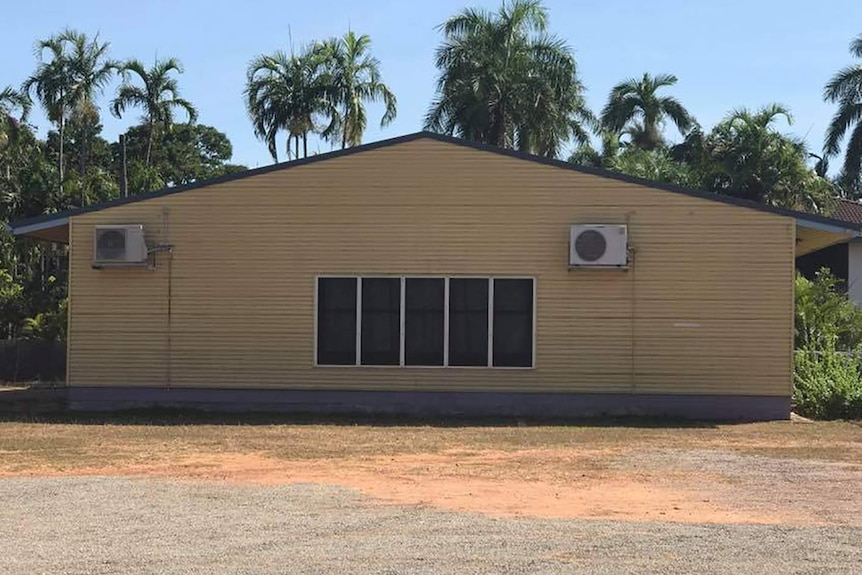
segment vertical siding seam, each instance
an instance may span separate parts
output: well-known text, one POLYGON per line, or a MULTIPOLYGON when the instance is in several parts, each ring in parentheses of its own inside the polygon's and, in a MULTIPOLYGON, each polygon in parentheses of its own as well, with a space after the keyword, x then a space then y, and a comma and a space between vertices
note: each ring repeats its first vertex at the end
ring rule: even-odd
POLYGON ((74 285, 73 278, 73 223, 76 218, 70 217, 68 225, 69 227, 69 238, 67 255, 68 259, 67 284, 67 305, 66 360, 65 387, 71 387, 71 382, 72 346, 71 347, 72 333, 72 294, 74 285))
POLYGON ((632 262, 629 271, 631 274, 630 278, 631 290, 631 303, 630 308, 631 312, 630 323, 630 351, 631 355, 630 366, 630 382, 631 392, 635 393, 637 388, 636 375, 636 357, 637 349, 636 347, 637 333, 636 325, 637 311, 636 273, 637 263, 633 252, 631 256, 632 262))
MULTIPOLYGON (((166 246, 168 259, 167 265, 166 284, 166 338, 165 342, 166 346, 166 380, 165 385, 166 389, 170 390, 172 386, 173 372, 173 343, 172 330, 173 280, 173 248, 170 243, 169 224, 169 208, 166 206, 162 206, 162 228, 163 244, 166 246)), ((154 252, 153 257, 155 266, 157 259, 159 252, 154 252)))
POLYGON ((172 322, 173 278, 173 253, 172 248, 168 253, 167 285, 166 326, 167 332, 166 336, 167 358, 167 364, 166 369, 167 373, 166 388, 170 390, 172 386, 173 368, 173 345, 172 322))
POLYGON ((795 266, 796 234, 796 224, 795 220, 791 220, 787 225, 788 230, 790 263, 789 261, 790 275, 789 288, 790 296, 790 322, 789 359, 790 369, 789 373, 788 390, 792 401, 795 373, 795 309, 796 305, 795 290, 796 271, 795 266))

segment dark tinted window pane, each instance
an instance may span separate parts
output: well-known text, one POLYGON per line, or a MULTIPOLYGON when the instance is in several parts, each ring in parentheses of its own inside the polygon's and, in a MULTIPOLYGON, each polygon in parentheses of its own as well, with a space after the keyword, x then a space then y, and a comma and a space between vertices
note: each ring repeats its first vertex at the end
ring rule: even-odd
POLYGON ((449 306, 449 366, 488 366, 488 279, 450 279, 449 306))
POLYGON ((357 282, 356 278, 319 278, 318 283, 318 336, 317 363, 323 365, 354 365, 356 361, 356 296, 357 282))
POLYGON ((400 278, 362 278, 362 284, 361 365, 400 365, 400 278))
POLYGON ((444 279, 408 278, 406 282, 405 299, 405 365, 443 366, 444 330, 444 279))
POLYGON ((493 366, 504 367, 528 367, 532 366, 533 340, 533 281, 528 279, 494 279, 493 366))

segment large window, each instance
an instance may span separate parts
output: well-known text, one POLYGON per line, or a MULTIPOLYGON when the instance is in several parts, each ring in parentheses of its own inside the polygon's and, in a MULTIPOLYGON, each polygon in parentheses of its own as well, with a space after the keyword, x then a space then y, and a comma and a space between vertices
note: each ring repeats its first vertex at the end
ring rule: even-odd
POLYGON ((504 367, 528 367, 532 365, 533 334, 533 281, 528 279, 496 279, 493 286, 493 365, 504 367))
POLYGON ((489 325, 489 281, 485 279, 458 279, 454 278, 449 280, 449 366, 488 366, 489 325))
POLYGON ((357 358, 356 352, 357 344, 356 332, 357 324, 357 282, 355 278, 321 278, 318 284, 317 315, 318 336, 317 347, 317 360, 318 364, 337 365, 355 365, 357 358))
POLYGON ((360 349, 361 365, 400 365, 400 315, 401 305, 400 296, 401 280, 397 278, 362 278, 361 283, 361 300, 362 304, 360 349))
POLYGON ((405 349, 404 360, 405 365, 428 366, 444 366, 445 294, 445 280, 441 278, 405 278, 405 296, 404 313, 405 317, 404 344, 405 349))
POLYGON ((526 368, 534 366, 535 282, 530 278, 358 277, 320 277, 317 284, 317 365, 336 365, 444 367, 495 367, 526 368))

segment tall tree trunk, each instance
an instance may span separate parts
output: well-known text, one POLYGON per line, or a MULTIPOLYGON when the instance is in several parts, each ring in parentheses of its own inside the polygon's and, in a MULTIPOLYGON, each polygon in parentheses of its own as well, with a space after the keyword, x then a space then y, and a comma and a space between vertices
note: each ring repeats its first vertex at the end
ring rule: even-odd
POLYGON ((303 132, 303 158, 307 157, 307 132, 303 132))
POLYGON ((342 128, 342 139, 341 148, 342 150, 346 148, 347 134, 348 127, 350 119, 348 113, 349 112, 348 108, 345 108, 345 111, 342 128))
POLYGON ((64 169, 64 140, 65 116, 61 110, 59 125, 59 155, 58 162, 59 184, 59 190, 61 197, 63 193, 64 169))
POLYGON ((154 123, 151 119, 148 123, 148 140, 147 147, 145 164, 148 169, 150 167, 150 163, 152 147, 154 135, 154 123))
POLYGON ((86 171, 87 159, 88 139, 88 134, 84 133, 80 140, 80 148, 78 161, 79 167, 79 172, 82 178, 86 171))
POLYGON ((128 182, 127 159, 127 134, 122 134, 119 136, 121 148, 121 181, 120 181, 122 196, 124 197, 128 197, 128 182))

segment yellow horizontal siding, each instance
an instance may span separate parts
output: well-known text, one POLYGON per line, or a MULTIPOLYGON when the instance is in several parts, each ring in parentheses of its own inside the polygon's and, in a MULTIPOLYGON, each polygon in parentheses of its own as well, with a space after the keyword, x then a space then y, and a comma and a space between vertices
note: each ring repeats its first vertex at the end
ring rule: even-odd
POLYGON ((789 395, 794 224, 792 219, 428 140, 420 140, 73 217, 69 383, 76 386, 145 385, 190 387, 449 390, 490 390, 789 395), (318 274, 512 275, 537 277, 537 349, 535 370, 313 367, 314 279, 318 274), (149 242, 173 244, 170 347, 168 343, 168 255, 158 254, 157 269, 91 269, 93 225, 143 222, 149 242), (573 223, 626 223, 636 252, 633 270, 567 270, 568 226, 573 223))

